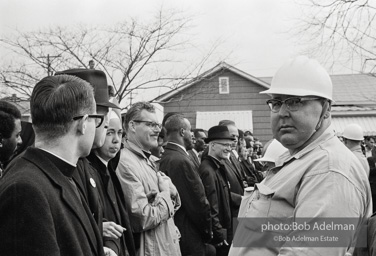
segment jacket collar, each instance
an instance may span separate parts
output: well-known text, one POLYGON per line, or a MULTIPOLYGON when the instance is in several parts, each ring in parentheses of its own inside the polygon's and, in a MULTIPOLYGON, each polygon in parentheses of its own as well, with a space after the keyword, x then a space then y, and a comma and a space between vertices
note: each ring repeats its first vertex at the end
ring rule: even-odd
POLYGON ((332 126, 330 125, 317 139, 313 141, 308 145, 300 151, 294 154, 295 155, 290 155, 290 153, 288 150, 279 157, 276 161, 276 167, 277 167, 281 166, 290 161, 293 159, 298 159, 302 157, 308 153, 312 151, 319 146, 324 142, 334 137, 335 135, 334 131, 332 126))
POLYGON ((55 184, 60 187, 62 199, 69 207, 79 220, 81 222, 82 226, 89 238, 90 243, 94 251, 98 253, 98 242, 95 233, 93 223, 95 222, 94 220, 90 222, 90 218, 93 218, 87 214, 84 206, 85 202, 81 202, 76 193, 72 185, 51 160, 44 155, 48 153, 36 148, 29 147, 26 151, 22 158, 23 158, 34 164, 36 166, 55 184))

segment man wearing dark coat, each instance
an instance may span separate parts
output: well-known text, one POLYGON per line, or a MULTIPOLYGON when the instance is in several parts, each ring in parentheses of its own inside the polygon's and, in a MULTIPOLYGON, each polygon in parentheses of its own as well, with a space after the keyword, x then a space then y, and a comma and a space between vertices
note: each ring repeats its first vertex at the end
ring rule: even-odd
POLYGON ((229 179, 228 181, 226 168, 223 163, 224 160, 228 159, 234 139, 226 126, 215 126, 209 129, 209 133, 206 142, 209 143, 208 150, 209 150, 208 155, 204 156, 199 169, 199 173, 205 188, 205 191, 211 207, 212 226, 213 236, 211 243, 216 247, 218 256, 227 255, 228 253, 233 236, 232 227, 231 203, 230 186, 229 179))
POLYGON ((96 183, 102 204, 104 225, 112 225, 117 228, 104 229, 107 233, 104 234, 104 244, 109 248, 110 248, 119 256, 133 255, 134 247, 133 237, 128 214, 125 207, 125 201, 123 192, 120 183, 116 174, 116 167, 109 162, 114 158, 121 148, 121 142, 123 130, 122 127, 120 112, 113 109, 110 112, 109 122, 104 145, 100 148, 93 150, 87 158, 94 169, 93 178, 96 183))
MULTIPOLYGON (((104 217, 104 205, 106 202, 101 198, 100 187, 100 178, 98 175, 97 165, 93 165, 91 161, 96 159, 85 157, 84 158, 80 158, 77 164, 77 171, 73 174, 73 179, 77 185, 78 189, 85 199, 104 239, 104 249, 107 255, 127 255, 128 252, 131 255, 135 255, 135 249, 132 232, 130 227, 125 227, 126 229, 112 221, 107 221, 104 217), (122 247, 122 251, 117 251, 121 247, 119 239, 123 234, 123 231, 126 238, 126 246, 122 247), (117 246, 113 244, 115 240, 118 242, 117 246)), ((91 149, 96 149, 102 147, 105 141, 108 124, 108 116, 109 108, 119 109, 119 107, 113 103, 109 102, 108 85, 105 73, 103 71, 91 69, 71 69, 55 73, 58 74, 66 74, 78 77, 90 83, 95 92, 96 108, 97 113, 104 116, 104 121, 95 129, 95 137, 91 149)), ((128 216, 123 215, 124 218, 128 218, 128 216)), ((124 222, 124 224, 129 223, 129 222, 124 222)))
POLYGON ((95 129, 103 120, 103 116, 96 115, 95 102, 92 86, 77 77, 64 76, 46 77, 36 84, 31 96, 31 114, 35 131, 35 147, 28 148, 24 154, 10 163, 3 178, 0 182, 0 251, 2 255, 13 255, 18 256, 25 255, 46 256, 57 255, 61 256, 104 255, 101 234, 84 199, 80 194, 72 178, 78 159, 88 155, 95 135, 95 129))
POLYGON ((191 146, 191 126, 188 120, 181 115, 177 114, 168 118, 165 124, 168 142, 166 146, 160 162, 160 170, 166 173, 176 187, 181 198, 182 206, 177 212, 174 217, 175 223, 181 234, 180 246, 182 255, 186 255, 205 256, 205 243, 211 239, 211 227, 210 208, 203 185, 196 169, 188 154, 186 149, 191 146))

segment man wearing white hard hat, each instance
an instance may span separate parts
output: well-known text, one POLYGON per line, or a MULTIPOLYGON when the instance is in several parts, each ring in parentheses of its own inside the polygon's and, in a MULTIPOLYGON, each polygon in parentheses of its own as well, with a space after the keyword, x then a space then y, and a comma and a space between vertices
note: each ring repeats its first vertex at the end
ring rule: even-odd
POLYGON ((267 103, 271 111, 271 126, 274 138, 289 150, 277 159, 274 167, 260 184, 256 184, 246 211, 245 222, 240 219, 230 252, 231 256, 240 255, 344 255, 352 252, 358 238, 366 238, 366 234, 361 233, 360 229, 371 214, 372 204, 368 179, 361 164, 336 136, 331 125, 332 82, 327 72, 318 62, 303 56, 299 56, 286 62, 276 73, 268 90, 262 92, 271 96, 267 103), (330 230, 326 223, 337 224, 342 221, 351 226, 351 230, 330 230), (294 228, 293 223, 302 223, 303 217, 305 225, 294 228), (322 225, 323 229, 317 230, 318 225, 322 225), (326 239, 329 231, 331 239, 326 239))
POLYGON ((362 128, 357 124, 350 124, 346 126, 342 135, 344 142, 345 146, 350 149, 349 150, 353 152, 354 155, 358 158, 364 169, 367 175, 367 177, 369 177, 370 169, 368 162, 365 156, 362 151, 361 146, 362 141, 364 140, 362 128))
POLYGON ((265 149, 263 153, 264 153, 262 157, 254 160, 254 161, 261 162, 263 167, 262 170, 264 172, 263 175, 266 176, 267 174, 266 172, 271 170, 269 169, 275 166, 275 162, 278 158, 278 157, 288 150, 284 147, 280 142, 275 139, 271 139, 268 143, 265 144, 265 149))

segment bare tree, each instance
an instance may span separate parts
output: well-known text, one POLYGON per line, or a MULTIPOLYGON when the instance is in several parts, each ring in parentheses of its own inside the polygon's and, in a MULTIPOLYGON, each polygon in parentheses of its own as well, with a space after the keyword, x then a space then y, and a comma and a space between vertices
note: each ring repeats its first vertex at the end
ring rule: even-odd
POLYGON ((318 55, 333 65, 335 60, 348 63, 350 62, 353 70, 365 73, 374 73, 376 66, 376 29, 375 25, 376 7, 376 0, 306 0, 305 2, 299 1, 303 14, 297 25, 296 33, 300 36, 300 40, 307 40, 316 42, 315 46, 309 49, 311 54, 318 55))
POLYGON ((195 77, 215 51, 219 43, 213 44, 207 52, 202 54, 200 59, 189 62, 182 72, 176 74, 171 70, 174 65, 182 62, 178 57, 188 49, 194 47, 190 41, 189 29, 191 28, 190 19, 175 11, 164 12, 160 9, 151 21, 144 23, 138 20, 130 18, 120 23, 110 27, 91 27, 82 25, 75 27, 55 27, 37 31, 27 32, 15 31, 15 35, 0 39, 0 43, 15 55, 14 60, 7 66, 2 67, 0 71, 0 82, 25 96, 30 96, 34 85, 42 76, 50 75, 54 72, 70 68, 90 68, 94 64, 96 69, 102 70, 107 74, 108 82, 114 86, 116 96, 120 103, 135 90, 144 90, 158 87, 162 88, 175 89, 182 83, 195 77))

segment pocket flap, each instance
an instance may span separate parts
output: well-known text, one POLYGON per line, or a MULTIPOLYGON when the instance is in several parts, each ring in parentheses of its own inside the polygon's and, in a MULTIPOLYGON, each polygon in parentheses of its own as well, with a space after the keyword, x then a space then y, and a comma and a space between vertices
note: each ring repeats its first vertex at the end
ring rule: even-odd
POLYGON ((275 192, 276 191, 272 189, 265 185, 261 183, 257 183, 256 185, 255 183, 255 187, 257 187, 257 190, 258 188, 260 194, 267 196, 273 196, 275 192))

